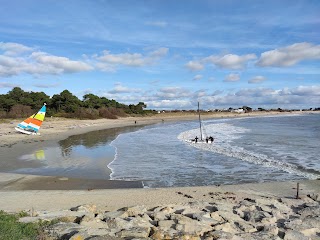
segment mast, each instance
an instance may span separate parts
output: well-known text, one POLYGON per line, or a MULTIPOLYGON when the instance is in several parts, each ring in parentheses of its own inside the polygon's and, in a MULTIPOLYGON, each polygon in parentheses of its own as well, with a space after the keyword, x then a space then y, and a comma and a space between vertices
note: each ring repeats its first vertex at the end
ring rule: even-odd
POLYGON ((200 136, 201 142, 203 140, 202 137, 202 127, 200 113, 199 101, 198 103, 198 111, 199 117, 200 131, 200 136))

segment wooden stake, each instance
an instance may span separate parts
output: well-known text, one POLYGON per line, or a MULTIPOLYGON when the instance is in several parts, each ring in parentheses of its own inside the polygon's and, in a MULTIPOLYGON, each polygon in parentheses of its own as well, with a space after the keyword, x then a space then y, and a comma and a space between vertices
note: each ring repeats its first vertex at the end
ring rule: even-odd
POLYGON ((297 190, 296 199, 299 199, 299 183, 297 183, 297 190))

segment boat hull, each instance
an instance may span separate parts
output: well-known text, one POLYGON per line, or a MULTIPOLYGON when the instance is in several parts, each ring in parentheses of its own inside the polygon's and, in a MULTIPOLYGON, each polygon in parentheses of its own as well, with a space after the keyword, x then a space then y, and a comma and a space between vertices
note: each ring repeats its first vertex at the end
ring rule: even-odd
POLYGON ((21 133, 27 134, 30 135, 39 135, 39 133, 31 132, 21 129, 17 127, 15 127, 15 130, 21 133))

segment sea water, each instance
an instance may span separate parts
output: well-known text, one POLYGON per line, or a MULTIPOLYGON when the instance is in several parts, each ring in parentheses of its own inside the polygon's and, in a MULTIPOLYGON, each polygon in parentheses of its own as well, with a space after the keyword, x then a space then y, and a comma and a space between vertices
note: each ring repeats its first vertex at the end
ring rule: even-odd
POLYGON ((215 138, 214 143, 200 142, 196 143, 189 140, 196 137, 200 138, 199 122, 195 120, 173 123, 167 123, 144 127, 143 129, 128 133, 120 134, 111 144, 116 150, 115 159, 107 166, 112 170, 111 179, 124 180, 142 180, 145 187, 196 186, 219 184, 230 184, 269 181, 277 181, 320 178, 320 159, 319 155, 320 137, 320 114, 299 114, 287 116, 252 117, 225 119, 215 119, 202 121, 204 134, 215 138))
POLYGON ((25 154, 17 159, 8 159, 0 162, 0 171, 39 175, 94 179, 135 180, 141 180, 145 187, 198 186, 209 185, 291 180, 320 178, 320 157, 319 153, 320 139, 320 114, 294 114, 288 115, 261 117, 249 117, 203 120, 202 125, 204 134, 215 138, 213 143, 200 142, 196 143, 189 141, 196 137, 200 138, 199 122, 196 117, 194 121, 167 122, 146 126, 134 126, 123 128, 108 129, 72 136, 53 145, 45 146, 25 154))

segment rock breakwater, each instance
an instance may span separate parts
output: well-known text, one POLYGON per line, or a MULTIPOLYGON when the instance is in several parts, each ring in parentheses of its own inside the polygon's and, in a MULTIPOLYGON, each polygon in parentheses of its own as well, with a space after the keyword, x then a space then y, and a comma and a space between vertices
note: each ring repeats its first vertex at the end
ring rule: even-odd
POLYGON ((29 217, 20 218, 20 222, 51 221, 57 222, 46 229, 47 234, 52 239, 88 240, 117 239, 190 239, 194 240, 211 239, 282 239, 289 240, 320 239, 320 194, 314 194, 307 196, 303 196, 299 199, 253 196, 244 197, 231 192, 210 192, 212 201, 208 202, 190 200, 190 202, 181 204, 171 204, 151 207, 141 206, 124 207, 115 211, 106 211, 99 209, 94 205, 82 205, 67 210, 51 212, 41 211, 32 211, 29 217))

